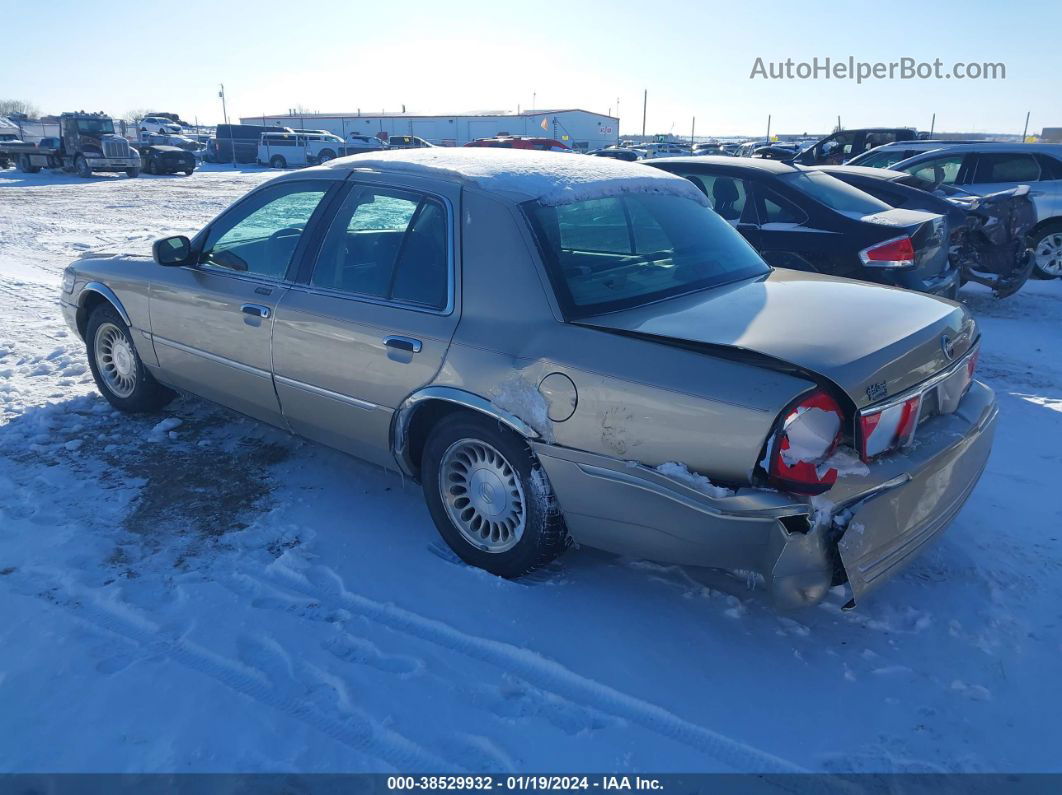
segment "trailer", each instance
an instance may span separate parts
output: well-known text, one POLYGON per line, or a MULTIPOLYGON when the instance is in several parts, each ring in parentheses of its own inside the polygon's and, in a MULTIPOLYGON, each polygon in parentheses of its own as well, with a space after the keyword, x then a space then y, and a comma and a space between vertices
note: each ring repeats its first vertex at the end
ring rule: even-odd
POLYGON ((125 138, 115 133, 113 120, 105 114, 80 112, 64 113, 60 115, 60 137, 49 141, 50 146, 37 146, 23 142, 0 143, 0 164, 5 165, 9 161, 15 162, 20 170, 26 173, 37 173, 42 168, 58 168, 76 173, 86 179, 96 172, 123 172, 132 178, 139 175, 141 163, 139 154, 125 138))

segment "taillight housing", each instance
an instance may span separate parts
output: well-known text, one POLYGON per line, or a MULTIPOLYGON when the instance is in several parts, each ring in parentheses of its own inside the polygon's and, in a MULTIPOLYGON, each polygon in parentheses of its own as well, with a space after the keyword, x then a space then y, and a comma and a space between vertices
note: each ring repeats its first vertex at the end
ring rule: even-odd
POLYGON ((862 263, 865 267, 899 268, 914 267, 916 251, 913 242, 909 236, 901 236, 878 243, 859 252, 859 256, 862 263))
POLYGON ((835 399, 823 390, 817 390, 799 399, 784 411, 781 422, 769 449, 766 467, 771 484, 785 491, 807 494, 819 494, 833 486, 837 478, 837 469, 822 466, 832 454, 842 439, 844 423, 844 413, 835 399))
POLYGON ((918 422, 923 395, 921 393, 875 411, 861 413, 859 417, 860 445, 860 453, 863 460, 868 461, 883 454, 909 445, 913 438, 918 422))

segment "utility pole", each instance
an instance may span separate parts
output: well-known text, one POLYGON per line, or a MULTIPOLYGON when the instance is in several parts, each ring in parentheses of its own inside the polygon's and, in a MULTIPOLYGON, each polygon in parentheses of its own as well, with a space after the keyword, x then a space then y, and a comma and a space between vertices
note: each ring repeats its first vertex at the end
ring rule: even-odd
POLYGON ((932 115, 930 135, 931 140, 935 131, 935 111, 932 115))
POLYGON ((220 85, 219 96, 221 99, 223 107, 223 116, 224 122, 228 127, 230 134, 230 144, 232 155, 232 163, 234 170, 237 166, 237 162, 234 141, 234 133, 232 127, 229 123, 227 113, 225 92, 223 83, 218 85, 220 85))
POLYGON ((532 105, 531 109, 533 113, 536 109, 537 105, 537 94, 534 90, 532 96, 532 105))
POLYGON ((647 89, 645 89, 643 95, 643 116, 642 135, 643 140, 646 134, 647 102, 647 89))
POLYGON ((766 141, 769 145, 771 139, 770 138, 771 123, 772 117, 769 113, 767 123, 767 128, 766 141))
POLYGON ((1026 142, 1031 111, 1028 111, 1026 116, 1025 125, 1023 132, 1022 139, 1022 143, 1026 142))
POLYGON ((696 118, 695 115, 692 119, 691 130, 691 138, 690 143, 692 147, 694 143, 696 118))

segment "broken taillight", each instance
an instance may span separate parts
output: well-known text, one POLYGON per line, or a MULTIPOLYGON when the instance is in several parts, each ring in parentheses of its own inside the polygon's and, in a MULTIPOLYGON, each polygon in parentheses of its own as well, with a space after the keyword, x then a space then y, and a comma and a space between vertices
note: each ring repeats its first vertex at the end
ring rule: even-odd
POLYGON ((860 259, 864 266, 871 267, 898 268, 915 266, 915 249, 911 238, 907 236, 901 236, 876 244, 859 252, 860 259))
POLYGON ((922 397, 920 394, 874 412, 865 412, 860 415, 860 450, 863 460, 867 461, 892 450, 907 446, 912 440, 917 426, 922 397))
POLYGON ((844 421, 844 414, 837 401, 825 391, 818 390, 802 398, 785 411, 769 453, 768 475, 772 485, 786 491, 808 494, 817 494, 826 491, 837 481, 836 468, 822 466, 840 443, 844 421))

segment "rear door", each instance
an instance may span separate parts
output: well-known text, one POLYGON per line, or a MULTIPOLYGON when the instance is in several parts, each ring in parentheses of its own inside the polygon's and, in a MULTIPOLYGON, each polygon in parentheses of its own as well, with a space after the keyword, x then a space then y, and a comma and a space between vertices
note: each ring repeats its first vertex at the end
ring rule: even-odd
POLYGON ((241 412, 281 426, 283 422, 271 376, 271 337, 276 307, 284 293, 289 269, 300 255, 305 242, 305 232, 312 227, 329 192, 338 189, 335 180, 319 179, 300 181, 283 181, 255 191, 216 219, 197 241, 199 252, 196 266, 157 268, 152 279, 150 301, 151 328, 154 347, 165 381, 241 412))
POLYGON ((455 210, 459 205, 459 188, 449 186, 441 193, 367 182, 350 184, 319 245, 312 267, 304 270, 278 307, 273 335, 273 362, 276 385, 287 421, 295 432, 387 467, 395 466, 388 449, 392 414, 411 392, 431 382, 439 370, 459 318, 455 252, 457 248, 455 210))
POLYGON ((749 209, 738 228, 771 266, 811 272, 840 273, 849 267, 839 244, 842 235, 824 220, 821 213, 811 214, 797 201, 784 195, 765 179, 750 180, 749 209))
POLYGON ((1045 175, 1041 161, 1033 152, 981 152, 976 154, 969 183, 963 187, 968 190, 982 195, 1012 188, 1022 185, 1028 185, 1032 191, 1040 187, 1038 183, 1046 177, 1046 181, 1050 181, 1050 175, 1045 175))

